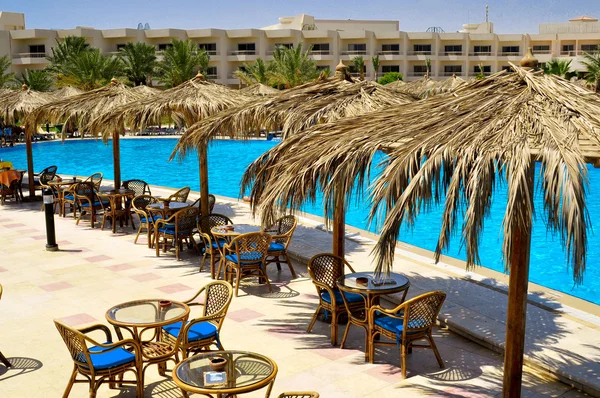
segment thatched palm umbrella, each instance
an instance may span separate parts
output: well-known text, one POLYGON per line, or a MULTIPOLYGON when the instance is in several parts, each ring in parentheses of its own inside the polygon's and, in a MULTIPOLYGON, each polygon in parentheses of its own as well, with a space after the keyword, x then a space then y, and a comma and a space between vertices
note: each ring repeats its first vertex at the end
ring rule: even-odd
POLYGON ((27 156, 28 180, 30 197, 33 198, 35 194, 34 179, 34 170, 32 148, 32 137, 35 132, 37 124, 26 119, 33 111, 46 104, 53 99, 50 93, 34 91, 29 89, 27 85, 23 84, 21 90, 13 91, 0 96, 0 116, 4 119, 5 123, 14 124, 19 120, 25 121, 26 152, 27 156))
POLYGON ((391 83, 386 84, 387 87, 396 89, 400 88, 404 86, 409 83, 402 80, 398 80, 391 83))
POLYGON ((84 91, 69 85, 61 88, 50 93, 58 100, 71 97, 77 95, 83 94, 85 92, 84 91))
MULTIPOLYGON (((143 99, 146 95, 132 89, 113 78, 110 83, 103 87, 50 103, 37 109, 30 115, 34 125, 43 121, 49 120, 55 123, 63 122, 65 123, 72 122, 76 124, 82 132, 87 130, 91 120, 99 114, 129 102, 143 99)), ((115 187, 120 186, 120 156, 119 139, 123 129, 122 125, 118 125, 104 126, 103 132, 105 140, 112 136, 114 171, 114 179, 115 187)))
POLYGON ((436 86, 438 83, 430 78, 425 76, 420 79, 408 82, 402 85, 397 84, 394 88, 400 91, 411 95, 417 98, 423 98, 425 93, 429 90, 436 86))
POLYGON ((259 83, 253 85, 245 87, 239 90, 242 93, 246 95, 265 96, 270 96, 279 94, 281 91, 275 88, 259 83))
MULTIPOLYGON (((252 97, 247 97, 235 90, 230 89, 222 85, 206 81, 200 72, 196 77, 180 85, 149 97, 144 100, 136 101, 113 109, 98 116, 90 125, 90 130, 97 132, 105 132, 127 124, 132 130, 141 130, 147 126, 160 123, 163 117, 173 117, 179 122, 189 126, 201 119, 230 107, 250 101, 252 97)), ((205 149, 199 150, 201 201, 201 207, 203 214, 208 214, 208 191, 207 154, 205 149)))
MULTIPOLYGON (((503 221, 505 267, 510 272, 509 285, 504 379, 504 397, 518 397, 520 393, 524 346, 526 304, 533 208, 534 170, 536 161, 541 163, 540 179, 548 228, 559 232, 569 254, 576 282, 581 282, 586 263, 587 217, 585 197, 586 180, 586 163, 600 165, 600 97, 558 77, 515 67, 515 73, 502 72, 487 78, 469 83, 449 96, 436 96, 413 104, 392 107, 369 114, 368 118, 351 118, 313 128, 306 133, 284 142, 256 161, 247 172, 245 183, 253 182, 252 200, 268 213, 289 205, 297 209, 307 200, 314 199, 317 188, 323 188, 327 207, 341 189, 345 195, 350 195, 357 179, 361 185, 366 179, 376 153, 381 150, 388 153, 382 173, 373 185, 371 219, 386 218, 375 251, 379 271, 390 271, 401 224, 413 224, 421 209, 433 203, 444 203, 443 223, 435 255, 437 261, 458 226, 459 218, 463 218, 462 233, 467 251, 467 266, 472 267, 477 262, 480 234, 500 175, 508 181, 508 203, 503 221)), ((522 65, 531 66, 536 59, 524 59, 522 65)))
POLYGON ((144 85, 140 85, 138 86, 134 86, 131 90, 138 92, 147 96, 155 95, 161 93, 162 91, 158 89, 144 85))
MULTIPOLYGON (((226 134, 232 137, 245 138, 251 133, 266 129, 270 131, 282 129, 284 140, 318 123, 331 122, 347 117, 360 115, 388 106, 413 102, 413 97, 370 81, 354 82, 347 73, 346 66, 341 62, 336 69, 336 75, 332 78, 314 82, 283 91, 278 95, 270 98, 258 99, 240 106, 223 111, 192 126, 181 139, 174 152, 184 156, 187 150, 198 148, 206 148, 211 139, 220 134, 226 134)), ((334 214, 333 245, 335 254, 344 255, 344 207, 342 199, 334 214)))
POLYGON ((440 94, 450 93, 459 89, 462 85, 466 84, 467 81, 455 75, 453 75, 447 79, 440 81, 435 82, 432 86, 425 89, 421 96, 425 98, 435 95, 440 94))

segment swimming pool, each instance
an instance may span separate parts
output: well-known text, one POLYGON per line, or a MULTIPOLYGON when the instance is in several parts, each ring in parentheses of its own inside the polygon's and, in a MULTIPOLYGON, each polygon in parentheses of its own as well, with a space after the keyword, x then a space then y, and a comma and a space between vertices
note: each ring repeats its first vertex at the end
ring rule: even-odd
MULTIPOLYGON (((543 217, 538 213, 533 228, 530 281, 600 305, 600 267, 597 262, 600 257, 600 241, 589 231, 587 266, 583 286, 574 286, 572 282, 572 271, 567 268, 565 252, 561 247, 559 238, 547 232, 543 217)), ((182 161, 167 161, 176 143, 176 138, 121 139, 121 166, 122 180, 138 178, 153 184, 177 188, 189 185, 194 190, 199 190, 199 175, 197 158, 192 154, 182 161)), ((72 174, 89 175, 100 170, 109 180, 113 177, 112 148, 99 141, 91 140, 70 140, 63 144, 59 142, 36 143, 33 147, 34 160, 36 172, 51 164, 57 165, 59 174, 68 176, 72 174)), ((267 141, 217 141, 208 149, 210 193, 232 197, 239 197, 239 180, 248 164, 277 143, 267 141)), ((481 264, 486 267, 503 273, 504 268, 501 249, 501 225, 506 203, 505 191, 498 191, 494 197, 490 218, 486 219, 480 247, 481 264)), ((434 251, 441 224, 441 208, 434 208, 421 215, 414 229, 410 231, 401 231, 401 241, 434 251)), ((589 168, 590 186, 587 203, 592 224, 597 226, 600 221, 600 201, 594 199, 600 196, 600 170, 589 168)), ((366 220, 368 209, 366 204, 353 201, 348 206, 346 221, 349 225, 368 230, 366 220)), ((12 161, 16 168, 26 169, 26 158, 24 145, 11 148, 0 148, 0 159, 12 161)), ((445 254, 461 259, 466 259, 459 240, 456 236, 445 254)), ((306 205, 306 212, 322 216, 322 206, 306 205)), ((536 211, 543 209, 540 193, 536 193, 536 211)))

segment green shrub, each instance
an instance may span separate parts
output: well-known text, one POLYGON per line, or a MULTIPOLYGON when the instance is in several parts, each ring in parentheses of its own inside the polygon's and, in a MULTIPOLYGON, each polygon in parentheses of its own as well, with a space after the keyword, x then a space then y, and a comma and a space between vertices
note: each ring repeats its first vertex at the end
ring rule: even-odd
POLYGON ((378 81, 379 84, 385 85, 399 80, 403 80, 403 76, 401 73, 397 72, 388 72, 383 75, 378 81))

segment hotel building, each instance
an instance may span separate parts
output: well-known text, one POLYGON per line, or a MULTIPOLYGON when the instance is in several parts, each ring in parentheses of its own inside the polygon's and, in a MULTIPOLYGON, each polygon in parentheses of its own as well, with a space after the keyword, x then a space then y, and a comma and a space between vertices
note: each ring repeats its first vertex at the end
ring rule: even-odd
POLYGON ((581 61, 583 53, 600 49, 600 23, 596 18, 584 17, 574 18, 565 23, 548 23, 539 25, 539 34, 495 34, 492 22, 464 25, 462 30, 451 33, 442 32, 438 29, 426 32, 400 32, 398 21, 360 20, 322 20, 303 14, 293 17, 279 18, 278 24, 258 29, 251 28, 226 30, 209 28, 185 30, 181 29, 142 29, 122 28, 99 30, 89 27, 55 30, 25 28, 25 16, 21 13, 0 12, 0 56, 9 55, 13 72, 19 75, 26 69, 41 69, 48 65, 47 56, 51 54, 51 47, 69 35, 84 37, 90 46, 98 48, 105 54, 116 54, 125 43, 142 41, 155 46, 159 55, 173 39, 189 39, 208 52, 211 58, 208 78, 225 85, 239 85, 232 73, 246 62, 251 63, 259 57, 269 62, 276 46, 312 46, 311 55, 319 67, 333 70, 340 60, 348 64, 356 56, 362 56, 366 64, 366 79, 374 79, 371 57, 379 56, 380 62, 378 76, 390 71, 401 72, 407 81, 417 79, 425 75, 427 58, 431 63, 431 76, 435 79, 442 79, 453 74, 466 78, 474 77, 480 70, 487 75, 509 67, 509 62, 518 63, 529 46, 541 63, 555 59, 571 59, 573 71, 584 71, 581 61))

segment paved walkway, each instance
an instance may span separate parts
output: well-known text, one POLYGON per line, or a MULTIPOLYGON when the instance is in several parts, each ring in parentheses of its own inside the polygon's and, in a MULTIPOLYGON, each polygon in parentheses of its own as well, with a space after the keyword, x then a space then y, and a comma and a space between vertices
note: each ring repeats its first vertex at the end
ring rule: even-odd
MULTIPOLYGON (((0 397, 37 397, 60 396, 67 382, 72 364, 68 353, 52 322, 55 317, 77 327, 94 322, 105 323, 105 310, 118 303, 139 298, 160 297, 185 299, 210 280, 206 270, 198 272, 199 257, 185 250, 182 261, 175 261, 173 252, 157 258, 146 246, 144 237, 134 246, 132 229, 122 228, 115 235, 108 230, 91 229, 86 221, 77 227, 71 218, 55 218, 60 251, 51 254, 44 250, 45 236, 43 216, 37 203, 19 206, 8 204, 0 209, 0 282, 4 287, 4 296, 0 304, 0 349, 16 365, 13 370, 0 366, 0 397)), ((431 351, 417 351, 408 358, 408 379, 400 380, 398 351, 395 347, 377 349, 375 364, 364 363, 364 333, 358 328, 351 329, 348 348, 343 350, 329 345, 329 326, 318 321, 311 335, 304 332, 317 303, 314 287, 306 276, 305 264, 296 262, 300 277, 293 280, 285 269, 279 273, 272 267, 269 274, 276 290, 271 294, 262 286, 249 282, 243 284, 239 298, 234 298, 222 331, 222 340, 226 348, 256 351, 272 357, 280 367, 272 397, 286 390, 314 389, 324 397, 394 397, 401 396, 487 397, 501 394, 502 360, 500 355, 445 328, 436 328, 434 335, 447 369, 440 370, 431 351)), ((452 328, 462 328, 486 336, 486 341, 493 342, 502 338, 506 296, 431 266, 402 252, 398 256, 396 268, 411 278, 410 296, 434 289, 442 289, 449 293, 442 316, 452 328)), ((555 364, 564 364, 598 382, 597 329, 530 305, 528 355, 555 364), (577 351, 587 341, 587 351, 577 351)), ((527 369, 524 385, 525 397, 551 396, 576 397, 585 396, 570 387, 527 369)), ((293 241, 293 251, 304 258, 329 249, 330 238, 326 232, 316 230, 309 223, 299 227, 293 241)), ((181 397, 171 379, 160 377, 153 367, 146 374, 145 395, 156 397, 181 397)), ((369 269, 370 244, 348 241, 349 261, 358 269, 369 269)), ((218 202, 216 211, 231 216, 238 223, 251 222, 246 204, 218 202)), ((112 390, 102 385, 98 397, 134 397, 131 388, 112 390)), ((75 385, 70 397, 87 396, 86 385, 75 385)), ((264 396, 257 392, 246 396, 264 396)))

